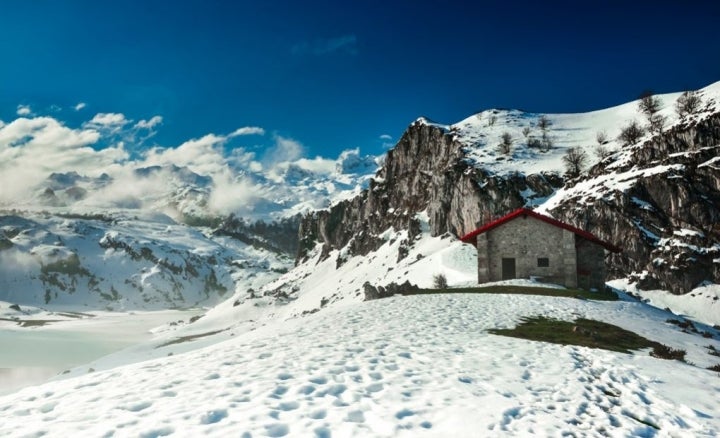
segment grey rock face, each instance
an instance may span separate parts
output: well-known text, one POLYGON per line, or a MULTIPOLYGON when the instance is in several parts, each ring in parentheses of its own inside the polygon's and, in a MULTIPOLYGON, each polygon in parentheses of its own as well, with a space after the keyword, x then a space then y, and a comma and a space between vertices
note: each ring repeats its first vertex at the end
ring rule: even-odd
POLYGON ((431 235, 436 236, 448 232, 458 235, 466 234, 486 221, 523 206, 527 202, 520 193, 530 189, 538 196, 547 196, 562 184, 562 178, 553 173, 526 176, 520 173, 504 178, 476 168, 465 159, 462 145, 454 140, 451 134, 437 126, 416 122, 409 127, 394 149, 389 151, 384 165, 379 171, 367 190, 357 197, 340 203, 326 210, 314 212, 304 217, 299 228, 299 248, 297 262, 304 260, 311 249, 318 243, 323 244, 322 257, 327 257, 332 250, 342 248, 349 244, 351 254, 364 255, 379 248, 384 242, 378 235, 389 228, 409 230, 409 245, 420 230, 415 215, 427 210, 431 235))
POLYGON ((607 260, 611 276, 618 277, 634 276, 642 289, 664 289, 676 294, 684 294, 705 281, 720 283, 720 264, 713 261, 720 258, 720 161, 712 161, 720 152, 720 114, 715 114, 703 120, 680 125, 665 133, 654 137, 635 150, 625 166, 609 170, 606 163, 595 166, 587 179, 600 177, 614 170, 647 169, 667 166, 667 170, 638 178, 630 190, 606 192, 601 200, 588 205, 578 199, 568 199, 552 212, 558 218, 592 232, 602 238, 621 245, 623 253, 611 255, 607 260))

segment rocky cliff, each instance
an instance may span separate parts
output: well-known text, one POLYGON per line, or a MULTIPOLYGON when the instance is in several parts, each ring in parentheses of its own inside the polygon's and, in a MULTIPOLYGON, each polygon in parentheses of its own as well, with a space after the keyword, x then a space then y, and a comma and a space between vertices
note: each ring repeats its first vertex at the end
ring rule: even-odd
POLYGON ((296 264, 302 262, 317 244, 322 244, 322 255, 326 257, 334 250, 346 248, 345 255, 368 254, 382 244, 381 234, 390 227, 409 230, 409 239, 399 248, 398 259, 402 259, 420 230, 414 215, 427 211, 431 235, 447 233, 461 236, 479 225, 524 205, 539 205, 541 211, 573 224, 623 248, 623 253, 610 255, 606 261, 611 278, 632 278, 642 288, 664 289, 676 294, 686 293, 704 282, 720 283, 720 157, 720 117, 713 99, 706 99, 706 107, 694 115, 679 119, 673 115, 673 100, 667 99, 664 111, 670 122, 664 132, 645 136, 634 146, 623 145, 616 138, 628 114, 636 113, 636 102, 581 116, 560 115, 549 119, 563 126, 554 133, 543 131, 542 136, 553 139, 565 134, 564 144, 555 145, 562 153, 570 147, 587 147, 595 136, 585 134, 595 129, 610 134, 609 146, 615 153, 595 165, 581 178, 564 182, 551 151, 544 155, 531 149, 532 128, 537 130, 537 117, 510 112, 503 129, 521 130, 525 139, 515 134, 513 140, 528 146, 505 156, 494 152, 491 132, 498 132, 494 110, 488 119, 483 112, 453 126, 444 126, 421 119, 410 125, 366 190, 356 197, 304 217, 299 227, 300 243, 296 264), (467 135, 468 126, 476 131, 467 135), (512 172, 512 163, 520 163, 512 172))
POLYGON ((608 259, 611 274, 616 277, 630 276, 638 281, 638 286, 644 289, 664 289, 676 294, 686 293, 705 282, 720 283, 720 168, 720 115, 711 108, 708 115, 677 124, 670 129, 593 167, 586 177, 560 192, 550 211, 554 216, 591 231, 622 246, 624 252, 611 255, 608 259))
MULTIPOLYGON (((409 230, 408 246, 420 231, 418 222, 414 218, 417 213, 426 211, 429 217, 431 235, 436 236, 448 232, 458 236, 471 231, 483 222, 525 205, 535 199, 547 197, 562 185, 562 177, 552 172, 527 175, 521 172, 499 175, 477 166, 466 158, 465 145, 454 137, 454 131, 421 119, 411 125, 394 148, 388 152, 386 160, 367 189, 355 198, 341 202, 328 209, 314 212, 304 217, 299 227, 300 245, 297 261, 303 261, 310 250, 319 242, 323 245, 322 253, 325 257, 334 249, 340 249, 348 245, 349 255, 364 255, 378 248, 384 242, 378 236, 390 227, 409 230)), ((402 246, 398 257, 403 258, 402 246)))

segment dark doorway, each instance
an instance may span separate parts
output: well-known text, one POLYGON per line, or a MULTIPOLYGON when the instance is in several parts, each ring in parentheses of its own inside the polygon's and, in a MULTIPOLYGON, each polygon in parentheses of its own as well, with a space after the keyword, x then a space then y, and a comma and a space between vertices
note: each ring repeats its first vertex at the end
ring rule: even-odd
POLYGON ((515 258, 502 258, 502 280, 512 279, 516 278, 516 271, 515 258))

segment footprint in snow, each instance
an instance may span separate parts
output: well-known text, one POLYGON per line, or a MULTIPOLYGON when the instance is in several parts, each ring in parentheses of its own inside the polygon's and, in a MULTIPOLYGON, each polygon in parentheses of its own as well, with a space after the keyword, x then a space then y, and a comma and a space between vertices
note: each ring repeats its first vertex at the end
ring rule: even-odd
POLYGON ((213 410, 207 412, 201 417, 200 422, 202 424, 211 424, 216 423, 220 421, 228 416, 227 410, 223 409, 219 409, 213 410))
POLYGON ((327 416, 327 411, 323 409, 319 409, 310 413, 309 416, 312 419, 317 419, 315 420, 323 419, 327 416))
POLYGON ((346 421, 357 423, 364 423, 365 420, 363 412, 359 410, 355 410, 348 413, 348 415, 346 419, 346 421))
POLYGON ((283 423, 273 423, 275 424, 266 425, 265 428, 268 436, 276 438, 285 436, 289 434, 289 426, 283 423))
POLYGON ((152 406, 152 402, 148 401, 142 401, 144 402, 140 402, 128 405, 122 409, 124 409, 133 412, 138 412, 146 409, 152 406))

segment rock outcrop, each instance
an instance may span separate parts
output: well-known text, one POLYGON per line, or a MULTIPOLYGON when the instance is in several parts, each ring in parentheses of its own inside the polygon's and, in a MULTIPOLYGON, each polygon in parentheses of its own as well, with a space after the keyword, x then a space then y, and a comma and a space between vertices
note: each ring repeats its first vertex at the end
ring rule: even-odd
POLYGON ((349 246, 350 254, 364 255, 378 248, 384 242, 378 236, 390 227, 409 230, 409 242, 421 231, 415 215, 426 210, 429 217, 430 233, 434 236, 449 232, 458 236, 469 232, 483 222, 525 205, 528 199, 522 195, 529 192, 538 197, 546 197, 562 184, 562 178, 554 173, 526 175, 519 173, 501 176, 473 166, 465 157, 463 145, 454 139, 452 132, 421 119, 411 125, 394 148, 388 152, 385 163, 370 183, 369 188, 356 197, 339 203, 328 209, 314 212, 304 217, 299 228, 300 241, 297 262, 303 261, 318 242, 323 244, 322 255, 326 258, 332 250, 349 246))
MULTIPOLYGON (((421 231, 415 214, 426 211, 432 236, 447 233, 461 236, 479 225, 532 202, 553 195, 546 207, 552 215, 622 247, 623 253, 609 255, 605 263, 611 278, 635 278, 641 288, 665 289, 677 294, 686 293, 704 282, 720 283, 720 115, 712 102, 702 112, 672 125, 665 132, 651 136, 639 145, 627 147, 590 169, 585 177, 570 181, 563 187, 564 180, 556 173, 493 173, 469 159, 464 144, 456 139, 454 130, 420 119, 410 126, 393 150, 389 151, 384 165, 361 195, 304 217, 299 227, 300 241, 296 263, 302 262, 318 243, 322 244, 322 256, 327 257, 332 250, 346 248, 351 256, 368 254, 382 245, 381 233, 391 227, 408 230, 408 246, 421 231)), ((406 253, 401 245, 399 260, 406 253)))
POLYGON ((631 150, 621 162, 605 161, 597 165, 589 171, 589 176, 577 182, 574 188, 567 191, 568 195, 551 213, 558 218, 593 232, 600 237, 619 244, 624 252, 608 257, 609 272, 615 277, 634 277, 642 289, 664 289, 676 294, 685 294, 705 281, 720 283, 720 201, 720 114, 715 113, 703 119, 679 124, 662 134, 657 135, 631 150), (600 181, 624 182, 622 178, 629 178, 629 187, 621 184, 618 189, 600 181), (581 191, 580 186, 590 186, 596 183, 597 194, 588 197, 589 190, 581 191))

